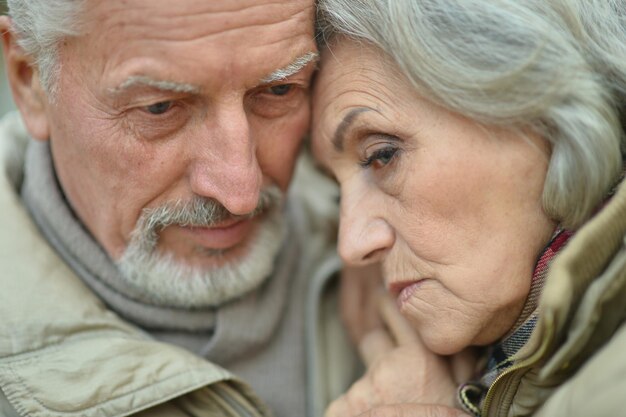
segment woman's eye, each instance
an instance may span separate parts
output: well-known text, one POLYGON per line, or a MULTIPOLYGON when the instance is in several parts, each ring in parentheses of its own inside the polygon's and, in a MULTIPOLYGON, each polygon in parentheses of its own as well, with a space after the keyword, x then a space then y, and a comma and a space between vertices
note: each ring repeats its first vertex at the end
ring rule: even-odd
POLYGON ((279 84, 281 85, 276 85, 268 88, 268 90, 272 95, 279 96, 283 96, 288 94, 293 88, 293 84, 279 84))
POLYGON ((370 156, 365 158, 360 164, 363 168, 366 168, 375 165, 379 168, 385 166, 391 162, 398 152, 398 148, 394 147, 387 147, 374 151, 370 156))
POLYGON ((150 114, 156 115, 160 115, 166 112, 172 107, 173 103, 172 101, 162 101, 164 102, 160 102, 147 106, 146 109, 150 114))

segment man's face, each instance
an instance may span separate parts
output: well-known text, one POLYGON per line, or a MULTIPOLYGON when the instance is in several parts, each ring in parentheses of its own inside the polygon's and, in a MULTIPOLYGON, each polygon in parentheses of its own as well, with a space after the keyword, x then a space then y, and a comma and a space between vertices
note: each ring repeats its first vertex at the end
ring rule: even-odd
POLYGON ((84 14, 84 35, 69 39, 60 46, 61 69, 57 99, 46 106, 54 163, 61 185, 74 211, 113 260, 121 259, 143 212, 177 202, 188 203, 195 197, 211 198, 230 213, 209 227, 194 227, 176 223, 158 228, 157 251, 191 267, 210 269, 243 259, 266 216, 240 217, 256 210, 262 190, 272 187, 287 190, 299 145, 309 122, 309 82, 314 69, 313 10, 312 0, 295 0, 279 3, 263 0, 110 0, 106 2, 88 1, 84 14), (276 77, 279 69, 287 69, 288 78, 276 77))

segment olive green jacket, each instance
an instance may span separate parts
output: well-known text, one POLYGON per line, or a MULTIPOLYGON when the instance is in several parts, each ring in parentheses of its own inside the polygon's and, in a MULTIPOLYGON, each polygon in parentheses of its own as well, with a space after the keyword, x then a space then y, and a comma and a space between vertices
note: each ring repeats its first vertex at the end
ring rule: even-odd
MULTIPOLYGON (((180 348, 155 341, 141 330, 125 322, 106 307, 59 257, 38 231, 21 201, 18 193, 27 138, 18 117, 10 116, 0 121, 0 417, 120 417, 129 415, 161 417, 250 416, 258 417, 270 414, 246 385, 226 370, 180 348)), ((354 373, 350 368, 349 354, 343 348, 341 331, 335 314, 328 312, 337 305, 332 291, 327 295, 327 276, 339 268, 339 261, 321 266, 310 277, 314 284, 311 296, 321 300, 307 311, 313 322, 308 327, 307 341, 315 347, 308 352, 310 415, 318 415, 327 403, 350 383, 354 373)))
POLYGON ((581 228, 552 263, 540 301, 539 321, 530 341, 517 356, 516 364, 500 376, 491 387, 484 402, 482 415, 490 417, 515 416, 556 417, 607 417, 626 416, 626 182, 622 182, 619 189, 606 206, 590 221, 581 228))

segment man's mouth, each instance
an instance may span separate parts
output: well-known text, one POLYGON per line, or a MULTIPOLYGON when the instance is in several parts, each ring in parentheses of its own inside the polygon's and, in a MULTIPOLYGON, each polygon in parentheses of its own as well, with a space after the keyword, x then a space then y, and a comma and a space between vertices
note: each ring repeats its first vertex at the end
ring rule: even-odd
POLYGON ((249 236, 256 219, 246 218, 234 218, 221 222, 216 225, 208 227, 186 226, 178 226, 182 230, 189 235, 192 240, 199 245, 208 249, 212 249, 223 250, 231 248, 240 244, 249 236))

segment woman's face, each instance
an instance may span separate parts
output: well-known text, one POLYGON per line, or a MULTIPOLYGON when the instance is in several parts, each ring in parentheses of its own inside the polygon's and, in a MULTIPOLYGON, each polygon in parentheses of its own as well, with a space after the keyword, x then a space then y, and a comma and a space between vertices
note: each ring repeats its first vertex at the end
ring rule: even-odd
POLYGON ((346 263, 358 265, 381 261, 386 287, 397 300, 400 310, 413 324, 429 348, 438 354, 452 354, 470 345, 487 345, 505 335, 519 316, 529 290, 536 259, 556 227, 541 209, 541 197, 549 156, 549 148, 545 141, 533 135, 522 136, 502 129, 484 127, 434 104, 416 94, 411 86, 378 50, 342 38, 325 52, 314 92, 313 149, 322 166, 336 178, 341 187, 341 218, 339 251, 346 263))

